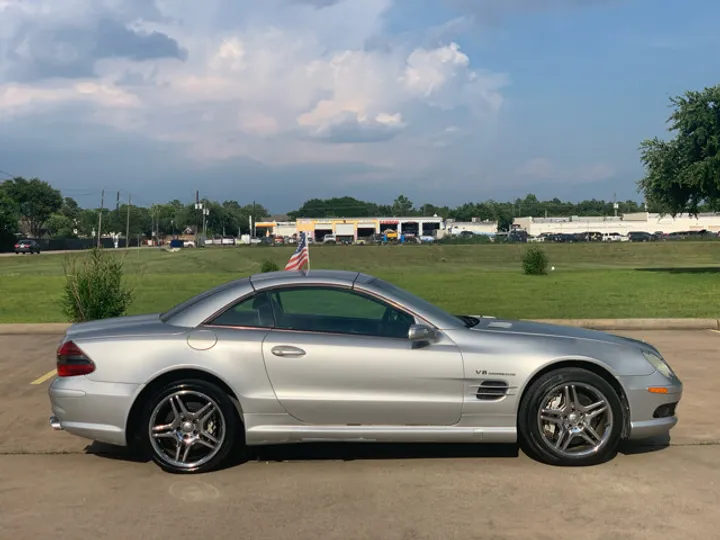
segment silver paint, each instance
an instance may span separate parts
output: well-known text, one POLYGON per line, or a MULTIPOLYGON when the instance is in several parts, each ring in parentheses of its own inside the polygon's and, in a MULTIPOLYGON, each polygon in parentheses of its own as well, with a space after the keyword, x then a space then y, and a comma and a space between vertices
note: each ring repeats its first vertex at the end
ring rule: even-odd
POLYGON ((626 438, 645 438, 668 432, 677 423, 677 417, 654 419, 653 412, 659 405, 680 401, 683 385, 675 376, 667 380, 643 357, 643 350, 659 354, 650 344, 601 332, 528 322, 482 318, 474 328, 467 328, 458 318, 379 279, 355 272, 315 270, 308 272, 273 272, 240 279, 208 291, 167 313, 120 318, 73 325, 66 333, 97 365, 91 375, 55 379, 49 390, 54 425, 78 436, 119 445, 127 444, 129 412, 147 386, 159 377, 180 369, 198 371, 218 379, 233 391, 249 445, 311 441, 486 442, 515 442, 517 438, 517 415, 524 393, 535 375, 567 362, 594 367, 622 388, 627 403, 626 438), (409 312, 418 324, 429 326, 435 336, 427 341, 271 329, 215 327, 205 323, 218 312, 255 292, 293 285, 323 285, 353 290, 373 296, 409 312), (477 389, 487 381, 508 385, 507 395, 493 401, 479 400, 477 389), (668 394, 648 393, 648 386, 666 386, 668 394))

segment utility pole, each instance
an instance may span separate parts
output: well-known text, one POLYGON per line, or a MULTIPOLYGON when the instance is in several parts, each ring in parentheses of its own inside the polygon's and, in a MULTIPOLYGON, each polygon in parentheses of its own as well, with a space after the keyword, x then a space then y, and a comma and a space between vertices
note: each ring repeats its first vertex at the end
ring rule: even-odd
POLYGON ((251 222, 251 231, 250 229, 251 238, 255 238, 255 224, 257 220, 256 219, 256 203, 254 199, 253 201, 252 219, 251 222))
POLYGON ((614 203, 613 201, 614 216, 617 217, 617 213, 619 206, 617 202, 616 192, 615 194, 614 192, 614 203))
POLYGON ((129 238, 130 226, 130 216, 131 200, 131 196, 129 193, 128 198, 128 203, 126 221, 126 248, 130 248, 129 242, 130 236, 129 238))
POLYGON ((104 206, 104 188, 101 195, 101 204, 98 219, 97 245, 97 249, 101 247, 101 239, 102 221, 102 217, 104 206))
MULTIPOLYGON (((197 219, 197 212, 196 212, 195 213, 195 219, 196 223, 195 232, 195 246, 199 248, 199 225, 197 219)), ((199 198, 199 191, 196 190, 195 203, 195 210, 197 211, 200 207, 199 198)))

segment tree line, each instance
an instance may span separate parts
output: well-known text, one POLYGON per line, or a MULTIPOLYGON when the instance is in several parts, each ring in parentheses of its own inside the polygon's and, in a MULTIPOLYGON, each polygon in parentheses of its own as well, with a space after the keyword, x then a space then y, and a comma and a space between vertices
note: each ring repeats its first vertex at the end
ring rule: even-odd
MULTIPOLYGON (((123 202, 110 207, 82 208, 72 197, 65 197, 48 183, 37 178, 29 179, 17 177, 0 184, 0 231, 12 235, 21 232, 35 238, 71 238, 96 236, 99 225, 103 236, 114 233, 125 236, 128 231, 131 238, 176 235, 182 234, 186 229, 199 230, 203 221, 202 211, 195 208, 195 202, 186 203, 176 200, 147 207, 123 202)), ((217 202, 204 199, 200 201, 208 212, 205 217, 207 234, 225 234, 234 236, 249 233, 251 219, 256 220, 268 215, 267 209, 258 204, 241 205, 236 201, 217 202)))
MULTIPOLYGON (((695 213, 720 210, 720 85, 699 91, 691 91, 670 100, 674 109, 668 120, 669 130, 676 135, 667 141, 656 138, 643 141, 639 150, 647 173, 637 184, 645 199, 643 204, 629 200, 618 203, 618 215, 646 210, 674 215, 684 212, 695 213)), ((68 238, 94 236, 101 221, 102 233, 125 233, 129 216, 130 236, 172 235, 200 227, 204 216, 193 204, 176 200, 146 207, 118 203, 115 208, 81 208, 74 200, 40 179, 17 177, 0 183, 0 236, 13 237, 20 231, 34 237, 68 238)), ((400 195, 389 205, 364 201, 349 197, 309 200, 287 215, 289 219, 308 218, 394 216, 437 216, 458 221, 469 221, 473 218, 498 222, 500 229, 507 230, 516 216, 549 217, 574 215, 593 216, 609 216, 615 213, 614 202, 594 199, 574 203, 555 199, 541 201, 532 193, 509 202, 489 201, 463 204, 456 207, 440 206, 428 203, 417 206, 406 196, 400 195)), ((251 222, 268 217, 270 213, 262 205, 202 200, 203 206, 210 211, 205 217, 208 235, 235 235, 249 232, 251 222)))
MULTIPOLYGON (((95 237, 100 223, 103 235, 114 233, 125 235, 128 224, 131 238, 175 235, 189 229, 193 230, 202 228, 203 212, 195 208, 195 203, 184 203, 178 200, 146 207, 123 203, 110 208, 81 208, 73 198, 65 197, 48 183, 36 178, 28 179, 18 177, 0 184, 0 224, 6 232, 14 234, 20 231, 35 238, 58 238, 95 237)), ((483 220, 498 221, 501 229, 507 230, 516 216, 545 217, 576 215, 602 216, 614 214, 613 202, 593 199, 576 203, 556 199, 541 201, 531 193, 524 198, 508 202, 487 201, 476 203, 465 203, 457 207, 439 206, 428 203, 417 206, 406 196, 400 194, 390 206, 347 197, 307 200, 296 210, 288 213, 287 219, 314 218, 438 216, 459 221, 483 220)), ((251 222, 269 218, 269 212, 264 206, 257 204, 241 204, 236 201, 215 202, 205 199, 200 202, 210 211, 205 217, 207 234, 211 236, 222 235, 234 236, 250 232, 251 222)), ((624 213, 642 211, 641 205, 633 201, 619 202, 619 212, 624 213)))

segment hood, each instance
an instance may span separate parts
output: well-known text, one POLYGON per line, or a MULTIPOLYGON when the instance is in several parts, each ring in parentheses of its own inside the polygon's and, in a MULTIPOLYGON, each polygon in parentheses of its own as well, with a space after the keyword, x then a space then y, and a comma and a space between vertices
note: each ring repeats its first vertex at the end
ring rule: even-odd
POLYGON ((589 329, 519 320, 508 320, 478 317, 481 322, 472 330, 481 331, 494 331, 498 332, 542 336, 558 338, 589 340, 655 351, 653 347, 643 341, 589 329))

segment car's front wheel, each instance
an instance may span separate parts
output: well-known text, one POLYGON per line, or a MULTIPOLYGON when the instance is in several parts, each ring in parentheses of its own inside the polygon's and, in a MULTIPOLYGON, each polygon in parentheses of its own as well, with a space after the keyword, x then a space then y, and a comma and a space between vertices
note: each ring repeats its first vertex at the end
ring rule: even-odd
POLYGON ((140 429, 146 448, 155 463, 167 472, 178 473, 201 473, 210 471, 223 464, 234 444, 238 422, 235 408, 226 392, 211 383, 201 380, 193 379, 174 382, 159 390, 147 401, 140 429))
POLYGON ((521 444, 528 455, 542 462, 555 465, 578 466, 598 464, 613 459, 621 440, 623 423, 623 407, 617 393, 607 381, 593 372, 579 368, 562 368, 542 375, 528 389, 521 404, 518 416, 518 425, 521 444))

